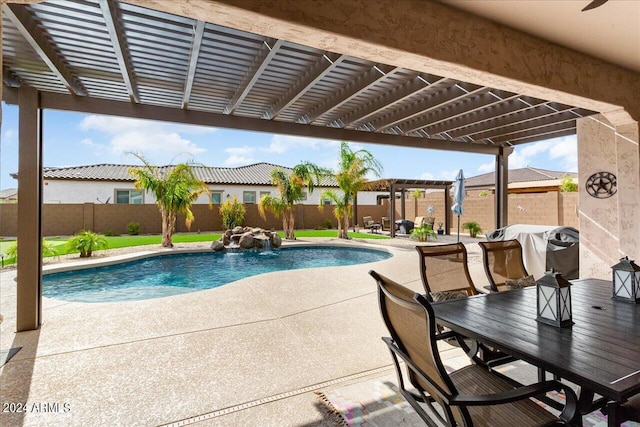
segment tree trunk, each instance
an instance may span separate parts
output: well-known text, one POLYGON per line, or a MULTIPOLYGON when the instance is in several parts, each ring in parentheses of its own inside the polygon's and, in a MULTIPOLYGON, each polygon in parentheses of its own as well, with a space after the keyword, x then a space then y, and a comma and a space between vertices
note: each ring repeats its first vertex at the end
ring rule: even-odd
POLYGON ((175 220, 175 216, 173 216, 173 222, 172 220, 172 216, 164 210, 161 210, 162 218, 162 241, 161 245, 168 248, 173 247, 172 241, 173 227, 175 220))
POLYGON ((285 239, 291 240, 295 240, 294 228, 295 220, 295 213, 293 209, 287 209, 283 215, 283 226, 285 235, 285 239))

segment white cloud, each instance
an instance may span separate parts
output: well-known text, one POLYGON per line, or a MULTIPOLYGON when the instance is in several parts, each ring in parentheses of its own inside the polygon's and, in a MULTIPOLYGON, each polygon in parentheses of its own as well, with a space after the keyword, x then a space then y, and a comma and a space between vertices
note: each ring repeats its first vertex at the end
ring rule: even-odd
POLYGON ((434 180, 435 178, 435 176, 431 173, 425 172, 420 175, 418 179, 425 180, 434 180))
POLYGON ((6 141, 15 141, 16 137, 17 137, 17 133, 15 129, 8 129, 4 132, 3 139, 6 141))
MULTIPOLYGON (((79 126, 82 131, 96 131, 105 133, 111 136, 107 149, 113 154, 122 156, 127 153, 133 152, 142 154, 151 161, 159 163, 173 163, 176 157, 183 154, 190 157, 207 151, 191 141, 182 137, 178 132, 178 130, 184 133, 202 133, 202 128, 170 124, 152 121, 108 116, 89 115, 82 120, 79 126)), ((91 138, 86 138, 80 142, 95 147, 99 145, 94 143, 91 138)))
POLYGON ((255 148, 246 146, 241 147, 233 147, 225 149, 225 152, 231 155, 222 163, 226 166, 236 166, 249 164, 257 162, 257 161, 254 157, 255 148))
POLYGON ((268 152, 281 154, 291 150, 306 150, 310 149, 314 150, 322 148, 337 147, 341 144, 339 141, 320 139, 301 137, 286 135, 274 135, 270 141, 270 145, 266 148, 264 150, 268 152))
MULTIPOLYGON (((508 160, 510 169, 516 169, 523 168, 528 166, 546 169, 562 169, 562 171, 577 172, 577 138, 574 136, 568 136, 538 142, 515 147, 514 152, 510 155, 508 160)), ((482 173, 494 172, 495 166, 495 161, 490 161, 479 166, 478 171, 482 173)))

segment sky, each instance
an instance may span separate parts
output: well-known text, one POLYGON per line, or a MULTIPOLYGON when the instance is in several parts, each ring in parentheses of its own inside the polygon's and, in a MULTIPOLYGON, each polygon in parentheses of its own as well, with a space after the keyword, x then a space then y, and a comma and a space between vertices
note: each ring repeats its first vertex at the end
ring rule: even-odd
MULTIPOLYGON (((341 141, 185 125, 97 115, 45 110, 43 121, 43 165, 49 167, 57 167, 107 163, 132 165, 141 164, 130 152, 141 153, 151 164, 162 165, 191 161, 208 166, 235 167, 261 162, 291 167, 303 161, 310 161, 320 166, 336 169, 341 141)), ((367 149, 383 164, 383 178, 454 180, 459 170, 463 169, 466 178, 494 171, 494 156, 449 151, 394 147, 376 144, 351 143, 352 149, 367 149)), ((509 157, 509 169, 528 167, 567 172, 577 172, 577 141, 575 135, 518 146, 509 157)), ((0 132, 0 190, 17 186, 17 182, 9 175, 18 171, 18 108, 2 103, 2 126, 0 132)))

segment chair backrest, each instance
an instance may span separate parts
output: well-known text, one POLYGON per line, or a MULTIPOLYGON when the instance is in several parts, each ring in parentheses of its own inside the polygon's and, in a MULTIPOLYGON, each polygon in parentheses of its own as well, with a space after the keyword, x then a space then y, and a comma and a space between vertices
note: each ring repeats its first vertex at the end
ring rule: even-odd
POLYGON ((414 222, 414 227, 416 227, 416 228, 421 226, 424 225, 425 221, 425 220, 424 216, 416 216, 414 222))
MULTIPOLYGON (((399 349, 404 352, 425 377, 428 381, 423 379, 408 367, 409 378, 414 387, 430 395, 444 408, 449 408, 439 397, 442 392, 450 396, 458 393, 443 365, 437 348, 435 315, 428 301, 422 296, 384 276, 370 270, 370 275, 376 280, 378 287, 379 305, 384 322, 393 340, 399 349)), ((467 418, 457 411, 467 411, 463 408, 452 407, 453 416, 457 419, 467 418)))
POLYGON ((366 228, 370 227, 374 222, 372 217, 370 216, 363 216, 363 226, 366 228))
POLYGON ((483 262, 486 274, 490 284, 491 290, 497 292, 505 289, 505 281, 519 279, 529 276, 523 263, 522 248, 518 240, 512 239, 512 240, 481 242, 479 244, 483 252, 483 262))
POLYGON ((465 292, 470 296, 478 293, 471 278, 468 268, 467 259, 467 252, 465 246, 461 243, 449 244, 426 246, 415 246, 420 258, 420 270, 422 281, 426 292, 430 297, 431 301, 434 297, 434 293, 453 292, 465 292))
POLYGON ((386 231, 386 230, 390 230, 390 218, 388 217, 382 217, 381 220, 382 229, 386 231))

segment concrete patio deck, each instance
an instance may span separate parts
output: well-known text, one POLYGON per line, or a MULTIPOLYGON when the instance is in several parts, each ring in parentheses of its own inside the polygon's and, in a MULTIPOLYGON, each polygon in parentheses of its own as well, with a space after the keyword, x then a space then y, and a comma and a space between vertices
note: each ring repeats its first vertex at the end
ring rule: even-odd
MULTIPOLYGON (((0 412, 0 425, 15 426, 187 425, 208 426, 258 425, 263 426, 327 426, 336 424, 319 406, 314 392, 357 379, 389 375, 392 371, 389 354, 380 337, 387 334, 379 314, 374 280, 366 273, 374 269, 415 290, 422 292, 414 241, 397 238, 386 240, 361 239, 348 244, 385 247, 395 255, 381 262, 335 268, 320 268, 276 272, 248 278, 214 289, 158 299, 128 302, 87 304, 44 299, 42 328, 37 331, 15 333, 15 270, 1 273, 0 312, 6 317, 0 328, 0 349, 23 347, 0 371, 0 395, 2 403, 27 404, 26 412, 0 412)), ((471 273, 478 287, 485 284, 477 239, 461 236, 469 251, 471 273)), ((445 358, 460 356, 457 348, 444 349, 445 358)), ((303 239, 308 242, 345 243, 336 239, 303 239)), ((455 236, 440 236, 436 243, 455 241, 455 236)))

